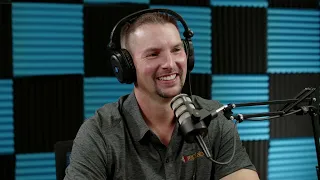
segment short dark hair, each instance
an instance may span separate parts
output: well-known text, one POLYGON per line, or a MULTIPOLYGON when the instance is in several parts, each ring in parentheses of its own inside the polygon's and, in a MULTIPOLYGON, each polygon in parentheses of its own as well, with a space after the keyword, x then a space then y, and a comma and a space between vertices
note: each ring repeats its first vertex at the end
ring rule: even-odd
POLYGON ((132 23, 126 23, 121 29, 120 35, 120 39, 121 47, 127 47, 127 39, 129 34, 133 32, 140 26, 146 24, 163 24, 170 23, 174 25, 179 31, 176 18, 168 14, 159 12, 154 12, 150 13, 147 13, 140 16, 132 23))

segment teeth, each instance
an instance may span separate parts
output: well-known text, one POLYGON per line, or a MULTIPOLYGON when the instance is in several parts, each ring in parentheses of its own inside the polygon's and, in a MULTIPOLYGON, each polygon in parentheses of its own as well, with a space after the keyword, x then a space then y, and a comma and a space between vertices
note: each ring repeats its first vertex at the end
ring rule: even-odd
POLYGON ((176 76, 176 74, 175 74, 168 76, 160 77, 159 80, 166 80, 166 81, 174 79, 176 76))

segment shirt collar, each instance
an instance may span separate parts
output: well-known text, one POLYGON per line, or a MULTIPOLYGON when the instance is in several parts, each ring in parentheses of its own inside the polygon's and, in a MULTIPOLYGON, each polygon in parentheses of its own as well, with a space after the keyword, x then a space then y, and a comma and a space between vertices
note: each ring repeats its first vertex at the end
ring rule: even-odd
POLYGON ((133 137, 135 141, 140 141, 146 134, 150 130, 143 118, 137 101, 135 95, 133 91, 132 91, 127 98, 123 103, 123 108, 122 106, 123 114, 124 118, 125 116, 125 120, 128 125, 128 129, 130 130, 130 133, 133 137))

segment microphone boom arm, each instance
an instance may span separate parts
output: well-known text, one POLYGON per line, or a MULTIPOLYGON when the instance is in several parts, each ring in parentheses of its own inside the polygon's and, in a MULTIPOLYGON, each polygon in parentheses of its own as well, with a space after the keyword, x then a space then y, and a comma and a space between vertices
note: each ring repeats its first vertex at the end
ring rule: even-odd
MULTIPOLYGON (((227 119, 231 120, 235 120, 240 123, 244 121, 242 120, 249 119, 255 117, 260 117, 271 116, 265 119, 261 119, 259 120, 273 119, 295 114, 298 115, 302 115, 309 114, 311 117, 312 124, 315 144, 317 157, 317 164, 316 169, 318 180, 320 180, 320 174, 319 170, 320 166, 320 145, 319 141, 320 135, 320 118, 319 120, 320 112, 320 102, 316 103, 318 99, 314 98, 310 98, 310 95, 315 92, 316 88, 306 88, 299 92, 294 99, 278 100, 269 101, 261 102, 254 102, 235 104, 229 104, 223 107, 224 114, 227 119), (268 112, 249 114, 239 114, 235 116, 232 116, 232 109, 239 107, 251 106, 266 105, 270 105, 273 104, 286 104, 277 111, 273 112, 268 112), (308 105, 299 106, 299 104, 304 102, 308 102, 308 105), (314 102, 315 106, 312 105, 314 102)), ((320 98, 320 95, 315 96, 320 98)), ((207 126, 209 122, 206 122, 207 126)), ((214 114, 215 112, 211 113, 214 114)))

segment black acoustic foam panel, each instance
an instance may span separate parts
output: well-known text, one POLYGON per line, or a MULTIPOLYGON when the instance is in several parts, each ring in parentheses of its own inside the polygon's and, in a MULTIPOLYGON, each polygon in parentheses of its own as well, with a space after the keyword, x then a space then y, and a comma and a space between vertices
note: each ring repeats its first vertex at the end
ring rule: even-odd
POLYGON ((11 154, 13 155, 0 155, 0 179, 5 180, 14 180, 15 172, 15 155, 11 154))
POLYGON ((268 7, 272 7, 291 8, 301 8, 305 9, 309 8, 316 9, 320 6, 318 6, 319 2, 318 0, 268 0, 268 7))
POLYGON ((3 78, 12 78, 12 40, 11 15, 11 4, 7 3, 0 3, 0 79, 3 78))
POLYGON ((153 4, 157 4, 164 5, 162 4, 169 5, 175 5, 192 6, 210 6, 210 0, 183 0, 185 1, 177 0, 150 0, 150 4, 152 5, 153 4))
MULTIPOLYGON (((320 74, 270 74, 269 96, 270 100, 279 100, 292 99, 305 88, 311 87, 318 88, 320 84, 320 74)), ((313 136, 311 117, 308 115, 293 115, 270 120, 270 138, 293 137, 298 137, 313 136)), ((270 111, 276 111, 285 105, 270 105, 270 111)))
POLYGON ((266 72, 266 32, 267 12, 266 8, 238 7, 212 7, 212 74, 238 74, 249 73, 254 74, 266 72))
POLYGON ((72 4, 82 4, 83 2, 83 0, 31 0, 33 1, 29 0, 10 0, 13 2, 33 2, 46 3, 44 2, 51 3, 57 3, 61 4, 65 3, 72 4))
MULTIPOLYGON (((110 63, 108 58, 107 45, 109 41, 110 34, 114 26, 119 20, 128 15, 139 10, 145 9, 149 7, 148 5, 132 4, 129 6, 125 4, 110 4, 104 5, 84 4, 84 47, 85 69, 85 77, 100 76, 114 76, 110 63)), ((119 31, 115 35, 117 44, 119 44, 119 31)))
POLYGON ((255 166, 257 170, 260 180, 267 180, 268 161, 268 157, 269 141, 264 141, 258 140, 260 141, 242 141, 244 147, 245 147, 248 154, 252 162, 255 166))
POLYGON ((77 132, 84 119, 83 96, 83 76, 79 75, 67 75, 63 76, 43 76, 18 78, 14 79, 14 116, 15 150, 18 153, 47 152, 52 152, 54 148, 54 144, 58 141, 75 139, 74 138, 77 132))
MULTIPOLYGON (((191 90, 193 95, 197 95, 203 98, 207 99, 211 99, 211 92, 212 76, 209 74, 192 74, 191 72, 191 90)), ((187 76, 184 87, 183 86, 182 92, 185 93, 190 94, 190 90, 189 75, 187 75, 187 76)))

